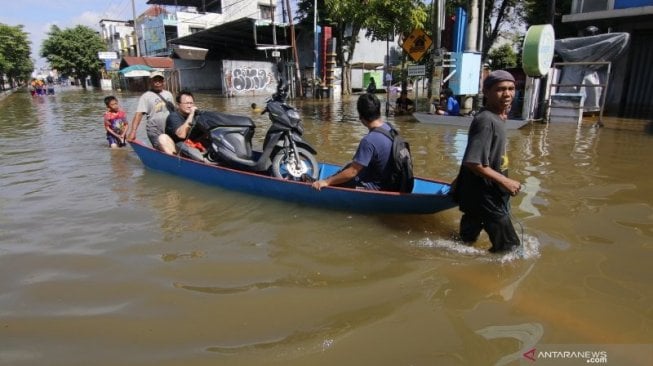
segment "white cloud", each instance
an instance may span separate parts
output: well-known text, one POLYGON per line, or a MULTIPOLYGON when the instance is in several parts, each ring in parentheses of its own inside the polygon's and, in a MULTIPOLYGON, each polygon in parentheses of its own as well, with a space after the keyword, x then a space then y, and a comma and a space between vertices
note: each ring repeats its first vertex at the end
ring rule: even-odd
POLYGON ((99 22, 102 18, 100 14, 96 12, 90 11, 86 11, 81 14, 71 19, 70 24, 66 27, 73 27, 79 25, 83 25, 96 30, 99 30, 99 22))

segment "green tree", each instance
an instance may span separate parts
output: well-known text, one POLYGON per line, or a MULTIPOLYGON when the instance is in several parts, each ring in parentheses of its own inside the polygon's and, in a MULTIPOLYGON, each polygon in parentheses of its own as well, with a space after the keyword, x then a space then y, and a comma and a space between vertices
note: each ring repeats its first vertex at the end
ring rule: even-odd
MULTIPOLYGON (((73 28, 61 30, 58 26, 53 25, 42 45, 40 55, 48 60, 51 67, 58 70, 62 76, 68 76, 82 80, 89 76, 96 78, 98 77, 102 66, 102 62, 98 57, 98 52, 106 50, 106 46, 99 35, 89 27, 79 25, 73 28)), ((81 83, 84 88, 86 83, 81 83)))
MULTIPOLYGON (((427 17, 426 6, 419 0, 364 0, 360 1, 344 0, 319 0, 318 5, 318 24, 333 26, 335 36, 338 40, 336 49, 338 63, 342 68, 342 94, 351 94, 351 64, 358 39, 358 35, 361 29, 367 29, 366 36, 374 40, 384 40, 393 35, 410 30, 416 27, 423 27, 427 17)), ((299 0, 298 5, 298 18, 302 24, 312 24, 314 0, 299 0)))
MULTIPOLYGON (((515 34, 514 29, 519 29, 523 26, 527 27, 531 25, 550 23, 549 7, 551 2, 550 0, 486 0, 485 5, 485 24, 482 55, 487 55, 488 51, 495 46, 495 44, 499 38, 515 39, 519 39, 520 34, 515 34)), ((562 22, 562 15, 570 13, 572 0, 555 0, 554 28, 556 33, 556 38, 562 38, 576 35, 573 27, 562 22)))
POLYGON ((488 55, 488 59, 490 60, 490 65, 493 70, 511 68, 516 67, 517 63, 517 55, 509 42, 491 50, 488 55))
POLYGON ((524 24, 524 5, 523 1, 517 0, 486 0, 485 5, 484 20, 483 41, 481 53, 483 61, 487 60, 489 50, 493 48, 496 42, 501 38, 511 39, 515 38, 515 31, 519 26, 524 24))
MULTIPOLYGON (((527 25, 546 24, 550 22, 549 5, 550 1, 540 0, 526 0, 524 3, 525 9, 524 20, 527 25)), ((556 38, 563 38, 576 36, 577 32, 575 28, 567 23, 562 23, 562 16, 571 12, 572 0, 556 0, 555 2, 554 23, 552 24, 555 30, 556 38)))
MULTIPOLYGON (((11 88, 15 87, 16 83, 24 83, 29 79, 34 67, 33 62, 30 57, 30 42, 28 39, 28 35, 23 29, 23 25, 11 26, 0 23, 0 81, 6 76, 11 88)), ((4 89, 4 82, 0 82, 0 89, 4 89)))

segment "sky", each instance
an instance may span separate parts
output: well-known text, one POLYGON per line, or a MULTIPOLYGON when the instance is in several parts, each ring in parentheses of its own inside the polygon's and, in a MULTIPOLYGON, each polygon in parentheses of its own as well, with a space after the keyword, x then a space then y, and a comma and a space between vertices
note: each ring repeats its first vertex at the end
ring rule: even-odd
MULTIPOLYGON (((0 9, 0 23, 12 26, 23 25, 25 32, 29 33, 29 38, 31 42, 31 55, 35 62, 36 68, 47 66, 47 62, 39 56, 42 41, 46 38, 51 26, 56 25, 62 29, 71 28, 77 25, 84 25, 98 31, 100 19, 127 20, 132 20, 132 0, 3 0, 0 9)), ((150 6, 145 3, 149 0, 133 0, 136 10, 136 15, 140 14, 150 6)))

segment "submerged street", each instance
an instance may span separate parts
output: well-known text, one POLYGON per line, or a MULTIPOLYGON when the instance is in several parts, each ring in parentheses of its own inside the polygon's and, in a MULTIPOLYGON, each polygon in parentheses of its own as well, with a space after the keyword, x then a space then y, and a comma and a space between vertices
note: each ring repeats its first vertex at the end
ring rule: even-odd
MULTIPOLYGON (((653 135, 646 132, 565 124, 533 124, 507 132, 511 177, 523 183, 522 193, 512 199, 512 213, 524 245, 519 251, 501 256, 488 253, 489 241, 484 234, 474 248, 452 241, 461 215, 457 208, 428 216, 376 216, 318 209, 233 192, 145 169, 131 148, 108 149, 102 124, 105 92, 72 88, 58 89, 56 95, 32 97, 22 90, 0 100, 0 238, 0 364, 7 365, 356 365, 468 365, 509 364, 531 349, 565 351, 556 345, 579 345, 573 350, 608 350, 609 361, 644 366, 653 356, 653 288, 650 265, 653 239, 653 172, 653 135)), ((318 160, 341 164, 349 162, 366 130, 357 120, 354 97, 342 100, 290 100, 304 116, 305 139, 318 149, 318 160)), ((419 176, 450 181, 456 176, 466 142, 466 128, 418 123, 410 116, 388 117, 411 145, 415 172, 419 176)), ((196 93, 197 108, 251 116, 258 126, 255 147, 261 146, 269 118, 251 112, 250 103, 264 104, 266 98, 224 98, 196 93)), ((114 92, 130 122, 140 94, 114 92)), ((137 136, 147 142, 143 123, 137 136)))

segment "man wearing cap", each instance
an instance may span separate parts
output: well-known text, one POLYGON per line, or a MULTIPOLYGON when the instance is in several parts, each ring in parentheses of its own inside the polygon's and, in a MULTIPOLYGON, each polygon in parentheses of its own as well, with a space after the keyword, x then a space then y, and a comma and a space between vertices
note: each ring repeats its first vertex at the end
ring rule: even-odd
POLYGON ((159 71, 154 71, 149 75, 150 86, 150 90, 144 93, 140 98, 138 103, 136 112, 130 125, 131 128, 127 136, 128 141, 133 141, 136 137, 136 132, 144 114, 146 117, 146 129, 147 135, 153 147, 166 153, 173 155, 175 154, 175 145, 171 137, 165 134, 165 126, 167 117, 170 111, 174 111, 173 97, 171 93, 163 88, 165 83, 163 72, 159 71))
POLYGON ((452 185, 454 189, 454 197, 459 204, 459 208, 463 213, 460 223, 460 238, 467 243, 476 242, 482 229, 486 231, 492 244, 489 252, 503 252, 512 250, 521 243, 511 222, 509 200, 510 196, 515 196, 521 189, 520 183, 507 177, 508 159, 506 153, 506 134, 504 125, 515 93, 515 79, 509 72, 498 70, 490 73, 483 82, 483 92, 486 97, 486 103, 483 109, 476 114, 469 129, 467 145, 458 177, 452 185))

